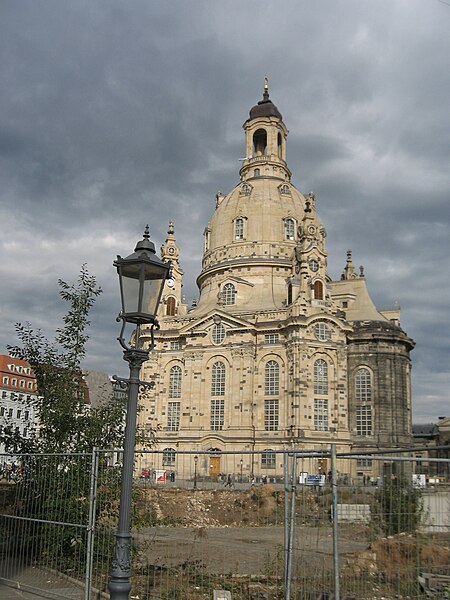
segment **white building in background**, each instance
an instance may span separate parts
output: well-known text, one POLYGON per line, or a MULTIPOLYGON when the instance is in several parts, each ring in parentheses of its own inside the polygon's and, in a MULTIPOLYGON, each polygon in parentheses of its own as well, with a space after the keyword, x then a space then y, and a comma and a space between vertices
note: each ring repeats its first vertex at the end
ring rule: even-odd
MULTIPOLYGON (((11 427, 16 430, 24 437, 28 437, 31 428, 34 427, 36 415, 35 414, 34 403, 37 392, 35 379, 30 366, 26 361, 6 355, 0 355, 0 428, 11 427)), ((4 446, 0 443, 0 453, 6 452, 4 446)))

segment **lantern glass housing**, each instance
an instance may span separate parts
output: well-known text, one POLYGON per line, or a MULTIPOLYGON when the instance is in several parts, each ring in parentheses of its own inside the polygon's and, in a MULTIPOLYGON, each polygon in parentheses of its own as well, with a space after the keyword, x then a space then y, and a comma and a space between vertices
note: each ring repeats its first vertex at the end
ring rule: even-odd
POLYGON ((124 321, 140 325, 155 322, 163 288, 170 269, 170 263, 166 263, 156 256, 154 244, 149 239, 148 226, 147 226, 142 240, 136 245, 135 252, 126 258, 118 257, 114 264, 118 270, 122 307, 121 317, 124 321))

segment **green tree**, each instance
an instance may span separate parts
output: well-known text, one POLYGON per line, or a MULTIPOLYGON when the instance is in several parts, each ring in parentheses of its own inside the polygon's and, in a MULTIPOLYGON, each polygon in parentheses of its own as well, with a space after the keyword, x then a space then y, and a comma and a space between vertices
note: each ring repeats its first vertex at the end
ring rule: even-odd
POLYGON ((76 284, 71 285, 60 279, 58 283, 60 287, 59 295, 69 306, 61 327, 57 328, 54 341, 49 341, 39 329, 33 329, 30 323, 16 324, 16 332, 21 344, 7 347, 11 355, 26 360, 32 368, 37 384, 37 398, 34 402, 36 423, 27 436, 21 436, 12 426, 4 425, 0 434, 0 439, 8 451, 13 453, 34 452, 90 452, 93 447, 122 447, 125 407, 123 402, 112 402, 110 398, 94 409, 86 401, 87 388, 83 378, 81 363, 85 356, 88 339, 89 313, 96 299, 101 293, 94 276, 89 274, 87 267, 83 264, 76 284))
MULTIPOLYGON (((61 326, 57 328, 54 341, 49 341, 39 329, 35 330, 29 323, 15 325, 20 344, 7 347, 11 355, 26 360, 32 368, 37 384, 37 399, 33 402, 36 419, 27 436, 22 435, 9 425, 0 426, 0 440, 20 466, 21 476, 14 487, 9 512, 24 519, 19 520, 19 536, 12 528, 13 521, 7 519, 0 523, 4 539, 8 540, 10 553, 42 562, 50 556, 61 561, 59 568, 73 568, 84 563, 86 548, 86 530, 78 527, 88 522, 92 451, 95 448, 110 449, 122 447, 123 441, 126 403, 108 398, 95 409, 88 404, 81 365, 88 341, 89 313, 101 291, 95 279, 83 264, 76 283, 71 285, 59 279, 60 298, 69 305, 61 326), (67 523, 65 527, 55 527, 52 523, 67 523), (78 524, 75 528, 68 524, 78 524)), ((114 465, 102 453, 98 475, 98 505, 110 498, 111 506, 117 497, 121 471, 120 466, 114 465)))
POLYGON ((420 523, 422 508, 421 495, 420 490, 416 488, 403 475, 392 479, 385 478, 382 487, 376 491, 371 512, 373 522, 386 536, 393 535, 403 532, 412 532, 416 531, 420 523))

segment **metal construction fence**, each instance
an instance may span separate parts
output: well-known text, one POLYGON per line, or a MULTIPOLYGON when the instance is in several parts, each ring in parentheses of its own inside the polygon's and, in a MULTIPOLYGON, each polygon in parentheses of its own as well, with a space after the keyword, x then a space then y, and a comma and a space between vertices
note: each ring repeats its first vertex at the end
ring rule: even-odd
MULTIPOLYGON (((353 455, 337 453, 334 445, 322 451, 291 450, 283 452, 216 452, 140 451, 136 452, 132 523, 133 535, 132 597, 141 600, 199 599, 229 597, 244 600, 347 598, 362 599, 448 597, 450 586, 450 487, 448 458, 419 458, 409 452, 353 455), (432 464, 432 478, 425 471, 432 464)), ((94 599, 106 596, 118 515, 121 473, 120 452, 95 450, 90 454, 0 455, 0 599, 13 598, 12 591, 20 589, 22 597, 94 599)))

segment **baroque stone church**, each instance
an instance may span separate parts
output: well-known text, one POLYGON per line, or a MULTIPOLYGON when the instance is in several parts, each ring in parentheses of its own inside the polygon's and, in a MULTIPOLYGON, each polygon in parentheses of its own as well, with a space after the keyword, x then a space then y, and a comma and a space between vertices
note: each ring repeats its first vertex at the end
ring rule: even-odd
MULTIPOLYGON (((338 451, 362 451, 411 446, 411 424, 410 353, 415 344, 400 327, 399 310, 377 310, 369 295, 363 269, 355 270, 349 250, 341 278, 334 281, 327 270, 326 232, 317 214, 314 193, 304 195, 293 185, 287 161, 287 130, 280 112, 270 98, 266 80, 262 99, 252 108, 243 126, 245 134, 245 157, 239 172, 239 183, 227 194, 216 193, 214 213, 205 228, 202 268, 198 277, 199 299, 191 308, 186 305, 182 294, 183 276, 173 223, 169 224, 168 236, 160 251, 163 259, 172 261, 172 274, 163 293, 159 319, 161 327, 155 334, 156 347, 143 369, 142 378, 157 383, 140 416, 142 427, 157 430, 157 448, 163 452, 163 466, 183 473, 176 452, 187 449, 196 453, 211 452, 211 457, 199 462, 199 475, 214 476, 231 470, 225 450, 253 452, 251 461, 246 455, 240 462, 241 475, 252 477, 267 472, 280 476, 280 466, 274 451, 295 448, 319 451, 334 442, 338 451)), ((360 475, 377 474, 370 460, 359 460, 360 475)), ((150 344, 150 334, 143 332, 144 344, 150 344)), ((326 470, 320 460, 315 471, 326 470)))

